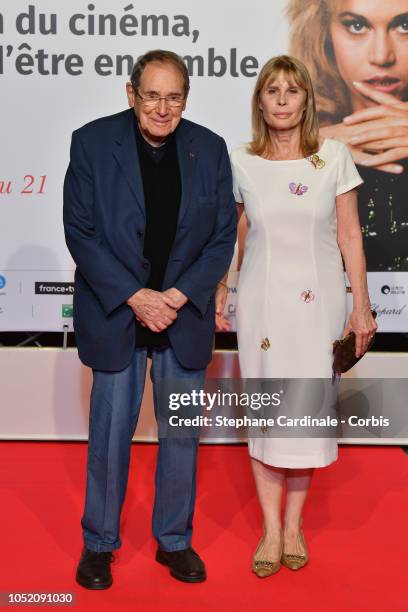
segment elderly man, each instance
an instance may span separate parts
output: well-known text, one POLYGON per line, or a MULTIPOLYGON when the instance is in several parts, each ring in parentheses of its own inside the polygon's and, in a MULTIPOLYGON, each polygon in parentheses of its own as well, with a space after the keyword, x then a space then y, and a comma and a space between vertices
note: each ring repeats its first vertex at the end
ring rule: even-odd
MULTIPOLYGON (((147 358, 151 358, 151 375, 154 389, 156 419, 164 409, 156 397, 159 380, 185 380, 199 388, 203 386, 206 367, 210 361, 215 322, 214 293, 231 260, 236 236, 236 219, 229 159, 223 139, 207 129, 182 118, 189 89, 189 76, 183 60, 173 52, 157 50, 147 53, 137 60, 126 88, 130 109, 89 123, 73 133, 70 162, 64 184, 64 222, 66 241, 75 263, 74 325, 80 359, 94 371, 90 410, 86 498, 82 524, 84 545, 76 576, 78 583, 89 589, 107 589, 112 583, 110 564, 113 558, 112 551, 122 546, 119 531, 120 515, 127 487, 131 443, 137 423, 144 388, 147 358)), ((186 437, 159 437, 153 522, 153 532, 158 544, 156 560, 170 568, 171 576, 187 582, 200 582, 206 579, 205 565, 191 546, 198 438, 186 437)))

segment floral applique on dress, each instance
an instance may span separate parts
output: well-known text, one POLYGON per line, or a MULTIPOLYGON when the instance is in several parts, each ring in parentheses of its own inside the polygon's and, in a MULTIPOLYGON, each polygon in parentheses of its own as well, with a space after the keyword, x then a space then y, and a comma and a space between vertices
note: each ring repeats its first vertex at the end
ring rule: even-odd
POLYGON ((308 186, 301 183, 298 183, 293 182, 289 183, 289 188, 292 194, 300 196, 307 192, 308 190, 308 186))

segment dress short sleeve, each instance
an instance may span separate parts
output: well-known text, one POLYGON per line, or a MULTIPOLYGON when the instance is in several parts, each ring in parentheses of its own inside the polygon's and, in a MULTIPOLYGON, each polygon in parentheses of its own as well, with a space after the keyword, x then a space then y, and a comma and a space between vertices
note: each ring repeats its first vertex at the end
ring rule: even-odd
POLYGON ((336 196, 340 195, 356 187, 364 182, 357 169, 351 154, 348 148, 344 143, 339 141, 338 158, 338 164, 337 183, 336 196))
POLYGON ((234 151, 230 155, 232 173, 233 183, 233 192, 236 204, 237 203, 243 203, 244 201, 240 191, 238 177, 237 167, 235 158, 234 151))

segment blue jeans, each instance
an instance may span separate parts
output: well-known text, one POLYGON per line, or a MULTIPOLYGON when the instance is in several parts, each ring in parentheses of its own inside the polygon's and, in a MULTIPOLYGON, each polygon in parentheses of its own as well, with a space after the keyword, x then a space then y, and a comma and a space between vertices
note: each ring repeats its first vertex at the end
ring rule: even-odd
MULTIPOLYGON (((93 384, 91 393, 85 510, 81 520, 84 544, 88 548, 98 552, 115 550, 122 545, 119 533, 121 511, 127 489, 131 444, 137 423, 144 390, 147 360, 148 355, 152 358, 151 379, 153 384, 155 416, 157 420, 162 403, 157 401, 157 383, 162 379, 189 379, 198 389, 204 386, 205 369, 191 370, 183 368, 177 360, 171 347, 161 350, 142 348, 136 348, 131 362, 127 368, 118 372, 93 371, 93 384)), ((180 438, 159 437, 159 449, 156 469, 155 494, 152 525, 154 535, 163 550, 172 551, 181 550, 190 546, 191 540, 196 488, 196 466, 199 437, 180 438)))

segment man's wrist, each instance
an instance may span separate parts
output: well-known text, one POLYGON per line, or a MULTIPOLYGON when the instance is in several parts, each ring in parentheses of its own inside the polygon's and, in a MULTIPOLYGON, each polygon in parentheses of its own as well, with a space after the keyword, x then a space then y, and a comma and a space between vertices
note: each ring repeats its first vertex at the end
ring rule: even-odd
POLYGON ((184 293, 175 287, 171 287, 164 291, 163 292, 164 296, 166 296, 169 301, 168 304, 172 307, 177 309, 182 307, 190 299, 184 293))
POLYGON ((141 288, 126 300, 126 303, 130 306, 134 304, 138 299, 138 297, 141 297, 146 290, 146 288, 141 288))
POLYGON ((171 291, 176 293, 177 296, 186 300, 187 302, 188 298, 182 291, 181 291, 175 287, 173 287, 169 289, 171 290, 171 291))

